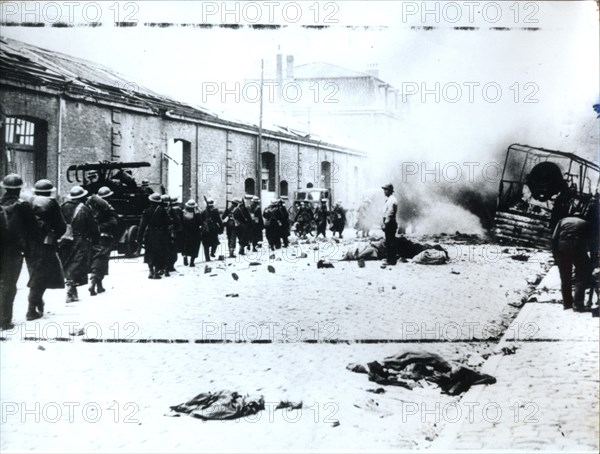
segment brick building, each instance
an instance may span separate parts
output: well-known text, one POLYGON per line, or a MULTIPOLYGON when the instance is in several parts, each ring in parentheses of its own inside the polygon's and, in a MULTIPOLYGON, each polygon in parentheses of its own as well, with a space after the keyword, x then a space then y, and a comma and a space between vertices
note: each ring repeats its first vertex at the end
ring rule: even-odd
POLYGON ((60 195, 65 195, 72 184, 66 180, 66 169, 73 164, 102 161, 146 161, 152 164, 134 175, 137 181, 147 177, 156 191, 162 187, 182 200, 212 196, 220 208, 233 197, 252 193, 266 199, 274 196, 293 197, 293 191, 309 185, 330 187, 333 197, 350 204, 359 198, 365 170, 363 152, 312 139, 307 135, 282 128, 262 130, 262 145, 258 154, 259 128, 254 125, 227 120, 201 108, 188 105, 160 95, 123 78, 110 69, 98 64, 10 39, 0 37, 0 98, 2 131, 0 137, 0 168, 4 174, 13 171, 21 173, 29 186, 38 178, 47 177, 56 184, 60 195))

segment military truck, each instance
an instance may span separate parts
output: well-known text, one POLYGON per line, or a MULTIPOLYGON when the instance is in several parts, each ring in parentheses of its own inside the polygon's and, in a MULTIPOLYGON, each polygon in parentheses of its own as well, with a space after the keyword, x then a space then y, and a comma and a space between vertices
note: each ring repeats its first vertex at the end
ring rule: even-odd
POLYGON ((565 216, 576 215, 586 219, 594 220, 598 215, 598 195, 600 180, 600 166, 572 153, 541 148, 519 144, 513 144, 508 147, 500 184, 495 217, 495 234, 498 242, 547 249, 551 246, 552 232, 558 221, 565 216))
POLYGON ((100 187, 107 186, 114 192, 109 201, 117 213, 120 221, 116 251, 126 257, 134 257, 140 254, 136 241, 140 222, 143 211, 149 206, 148 194, 135 179, 134 172, 138 169, 151 166, 149 162, 121 162, 101 161, 94 163, 87 163, 72 165, 67 169, 67 182, 80 184, 91 193, 96 193, 100 187), (90 177, 91 173, 97 173, 98 177, 91 181, 90 177))

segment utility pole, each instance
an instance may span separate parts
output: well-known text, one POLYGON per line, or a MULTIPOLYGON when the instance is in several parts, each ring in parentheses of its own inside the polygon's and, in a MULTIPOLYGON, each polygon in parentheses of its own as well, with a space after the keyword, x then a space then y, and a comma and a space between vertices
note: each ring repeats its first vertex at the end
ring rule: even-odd
POLYGON ((261 161, 262 147, 263 121, 263 96, 264 74, 264 59, 261 59, 261 68, 260 91, 259 125, 258 138, 257 148, 256 165, 257 166, 256 173, 256 184, 255 186, 258 197, 261 198, 262 188, 262 165, 261 161))

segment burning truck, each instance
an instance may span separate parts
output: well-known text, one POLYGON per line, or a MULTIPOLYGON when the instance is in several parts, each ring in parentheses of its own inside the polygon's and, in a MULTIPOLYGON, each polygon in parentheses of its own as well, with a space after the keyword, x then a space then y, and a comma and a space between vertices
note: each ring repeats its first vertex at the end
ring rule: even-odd
POLYGON ((498 242, 546 249, 550 248, 552 232, 557 222, 565 216, 576 215, 598 222, 598 195, 600 180, 600 166, 574 154, 512 143, 508 148, 500 185, 495 218, 495 234, 498 242))

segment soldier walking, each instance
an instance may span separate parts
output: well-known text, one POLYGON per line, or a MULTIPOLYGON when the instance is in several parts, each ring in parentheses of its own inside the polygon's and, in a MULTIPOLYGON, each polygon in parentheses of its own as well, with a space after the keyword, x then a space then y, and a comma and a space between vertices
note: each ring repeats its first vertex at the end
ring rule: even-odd
POLYGON ((115 238, 119 222, 118 215, 107 199, 114 194, 112 190, 105 185, 99 189, 97 194, 92 194, 88 199, 86 204, 91 210, 98 226, 100 235, 98 243, 93 245, 92 254, 92 259, 90 268, 91 272, 89 291, 91 296, 104 292, 103 280, 109 271, 109 261, 115 238))
POLYGON ((289 245, 290 223, 289 213, 285 205, 284 200, 280 198, 278 201, 277 208, 278 213, 277 217, 279 221, 279 235, 283 245, 286 249, 289 245))
MULTIPOLYGON (((216 250, 219 245, 219 240, 218 235, 223 232, 224 227, 218 210, 214 206, 214 200, 210 198, 205 198, 206 208, 200 214, 202 236, 201 237, 201 241, 203 246, 205 261, 211 261, 211 257, 215 258, 216 250)), ((235 239, 234 241, 234 248, 235 246, 235 239)))
POLYGON ((252 251, 257 252, 258 245, 262 243, 263 238, 263 234, 264 222, 260 205, 260 201, 259 197, 255 196, 252 199, 252 203, 250 207, 250 211, 252 219, 252 233, 251 237, 252 241, 252 251))
POLYGON ((235 258, 235 253, 234 255, 236 244, 236 229, 235 227, 236 223, 233 216, 233 212, 237 207, 239 203, 237 197, 230 202, 230 206, 226 208, 222 216, 222 220, 225 221, 225 227, 227 239, 229 254, 229 258, 235 258))
POLYGON ((281 248, 281 240, 279 234, 279 229, 277 215, 277 200, 272 200, 269 206, 265 208, 263 212, 263 216, 265 220, 265 232, 266 236, 269 246, 270 250, 279 249, 281 248))
POLYGON ((342 201, 337 201, 335 206, 331 213, 331 218, 332 226, 331 228, 332 232, 332 236, 335 237, 335 233, 337 232, 340 239, 344 238, 343 237, 343 232, 345 227, 346 221, 346 210, 342 206, 342 201))
POLYGON ((161 202, 161 196, 157 193, 153 193, 149 198, 151 205, 143 212, 138 233, 137 243, 141 245, 143 243, 145 251, 144 257, 144 261, 149 267, 148 279, 161 279, 159 272, 165 268, 167 256, 166 251, 166 246, 169 239, 169 229, 171 222, 168 214, 161 202))
POLYGON ((177 207, 173 206, 171 197, 165 193, 161 197, 162 204, 170 220, 169 229, 169 237, 166 246, 166 261, 164 271, 165 278, 166 277, 170 276, 170 272, 176 271, 175 270, 174 266, 176 262, 179 249, 178 244, 178 237, 180 236, 181 228, 181 215, 180 217, 181 210, 177 207))
POLYGON ((327 207, 327 199, 321 199, 321 204, 315 211, 314 215, 317 226, 317 231, 316 236, 317 238, 321 233, 325 239, 326 237, 326 232, 328 221, 330 217, 330 213, 327 207))
POLYGON ((249 211, 240 198, 233 199, 237 203, 232 212, 232 216, 235 224, 235 233, 237 237, 239 245, 239 255, 245 255, 245 249, 249 247, 250 233, 252 222, 249 211))
POLYGON ((71 227, 72 237, 63 237, 59 243, 59 255, 63 266, 67 289, 66 303, 79 301, 77 286, 88 284, 88 275, 90 271, 93 245, 98 243, 100 234, 91 209, 85 203, 89 192, 80 186, 75 186, 71 188, 68 200, 61 205, 61 209, 64 219, 71 227))
POLYGON ((23 265, 23 256, 29 257, 30 241, 40 236, 39 228, 31 205, 19 199, 23 181, 18 174, 9 174, 3 180, 1 184, 5 191, 0 201, 2 208, 3 223, 7 230, 0 239, 0 315, 1 329, 6 330, 11 329, 15 326, 12 322, 13 305, 17 290, 17 282, 23 265))
POLYGON ((31 200, 31 204, 41 230, 41 234, 38 241, 32 242, 31 252, 27 262, 30 278, 28 284, 30 289, 28 299, 28 309, 26 315, 26 320, 34 320, 42 317, 44 313, 44 306, 43 295, 47 289, 61 289, 65 287, 63 268, 58 255, 58 239, 65 233, 66 225, 61 209, 56 200, 50 196, 54 188, 53 183, 45 178, 36 182, 34 186, 34 196, 31 200))
POLYGON ((195 260, 198 256, 201 239, 201 216, 197 209, 198 206, 195 200, 191 199, 185 203, 185 206, 182 216, 182 233, 183 241, 182 248, 183 262, 185 266, 195 267, 195 260))

